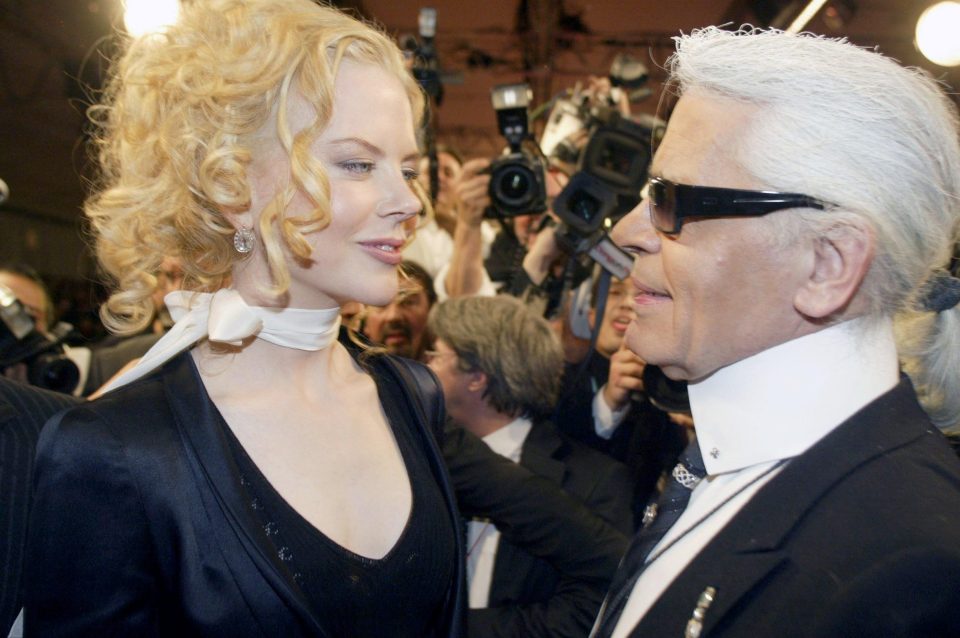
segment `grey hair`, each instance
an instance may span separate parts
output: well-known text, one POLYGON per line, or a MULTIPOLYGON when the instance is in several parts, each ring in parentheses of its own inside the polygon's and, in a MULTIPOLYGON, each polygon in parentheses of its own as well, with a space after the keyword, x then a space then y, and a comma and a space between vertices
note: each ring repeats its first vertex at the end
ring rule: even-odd
POLYGON ((558 398, 563 367, 562 347, 550 324, 514 297, 500 295, 493 297, 460 297, 447 300, 431 309, 428 325, 433 334, 447 343, 456 353, 461 371, 483 371, 489 379, 484 396, 492 407, 503 414, 534 417, 550 415, 558 398))
POLYGON ((869 317, 893 317, 898 327, 898 351, 932 420, 942 429, 960 428, 960 307, 934 314, 920 310, 919 295, 928 279, 947 266, 960 232, 960 136, 957 109, 936 81, 922 70, 902 67, 894 60, 839 39, 745 27, 735 33, 710 26, 676 38, 676 51, 667 63, 673 85, 682 93, 695 90, 763 107, 732 152, 739 165, 768 189, 803 193, 833 204, 826 215, 813 212, 797 216, 809 231, 827 233, 851 214, 866 220, 876 237, 876 251, 860 292, 868 306, 869 317))

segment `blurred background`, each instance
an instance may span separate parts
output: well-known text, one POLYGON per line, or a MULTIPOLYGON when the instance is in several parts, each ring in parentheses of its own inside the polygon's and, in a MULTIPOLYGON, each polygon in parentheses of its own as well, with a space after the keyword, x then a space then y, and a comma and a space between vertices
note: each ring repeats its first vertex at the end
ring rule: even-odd
MULTIPOLYGON (((533 89, 533 107, 593 75, 606 76, 616 55, 626 53, 642 61, 650 73, 645 86, 652 97, 635 100, 633 112, 655 113, 663 74, 660 67, 672 49, 671 37, 701 26, 750 24, 807 30, 831 36, 843 36, 860 45, 874 47, 906 64, 926 68, 954 91, 960 82, 960 57, 947 51, 932 61, 921 54, 917 41, 917 19, 935 2, 928 0, 645 0, 623 1, 575 0, 439 0, 426 4, 404 0, 359 0, 333 3, 381 24, 403 46, 425 52, 435 96, 434 126, 438 140, 455 145, 465 156, 496 156, 504 146, 490 101, 490 89, 497 84, 527 82, 533 89), (418 21, 424 6, 435 9, 434 32, 418 21)), ((1 0, 0 5, 0 181, 0 199, 0 262, 23 262, 35 267, 50 285, 61 317, 89 336, 96 336, 95 308, 101 296, 94 263, 86 247, 81 210, 85 181, 92 172, 85 141, 85 110, 100 83, 110 52, 110 33, 125 28, 122 0, 1 0)), ((949 12, 960 13, 960 3, 945 3, 948 17, 934 17, 933 27, 946 33, 945 46, 956 45, 960 28, 948 22, 949 12)), ((143 0, 145 7, 162 15, 163 0, 143 0)))

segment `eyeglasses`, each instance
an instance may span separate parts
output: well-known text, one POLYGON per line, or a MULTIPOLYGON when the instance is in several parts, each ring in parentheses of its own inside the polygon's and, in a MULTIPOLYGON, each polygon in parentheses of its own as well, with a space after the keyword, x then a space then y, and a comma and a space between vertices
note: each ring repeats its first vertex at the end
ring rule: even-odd
POLYGON ((803 194, 684 185, 671 182, 660 177, 650 178, 648 193, 651 223, 659 231, 669 235, 679 234, 684 219, 690 217, 762 216, 775 211, 792 208, 811 208, 823 210, 830 204, 803 194))
POLYGON ((452 351, 445 352, 441 352, 437 350, 425 350, 424 355, 427 363, 437 360, 441 359, 447 356, 456 356, 456 352, 452 351))

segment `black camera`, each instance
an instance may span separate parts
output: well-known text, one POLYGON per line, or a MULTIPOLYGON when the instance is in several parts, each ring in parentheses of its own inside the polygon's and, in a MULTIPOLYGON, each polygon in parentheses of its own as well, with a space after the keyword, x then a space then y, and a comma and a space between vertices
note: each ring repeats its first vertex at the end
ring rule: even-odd
POLYGON ((627 277, 633 259, 617 247, 607 236, 606 229, 639 203, 641 191, 646 180, 654 137, 662 134, 662 129, 653 117, 642 124, 624 118, 617 112, 611 110, 604 114, 605 119, 590 137, 580 159, 580 167, 553 202, 553 211, 562 222, 556 234, 557 241, 564 249, 575 254, 588 253, 594 260, 619 279, 627 277))
MULTIPOLYGON (((57 334, 51 337, 37 331, 33 320, 11 290, 0 284, 0 371, 20 362, 26 366, 28 383, 39 387, 65 393, 73 393, 79 382, 80 374, 77 365, 65 355, 62 344, 65 334, 57 334)), ((54 331, 58 333, 65 333, 73 329, 67 324, 59 324, 54 331)))
POLYGON ((611 111, 605 114, 606 118, 591 136, 580 158, 580 167, 554 201, 554 213, 579 236, 589 236, 602 229, 607 219, 615 222, 639 203, 641 190, 647 178, 653 141, 663 133, 661 123, 652 118, 639 122, 624 118, 617 112, 611 111))
POLYGON ((543 212, 547 207, 545 164, 538 146, 530 133, 528 107, 532 93, 527 83, 495 86, 491 95, 499 129, 509 144, 509 153, 492 161, 489 170, 491 176, 488 190, 491 201, 491 213, 487 216, 499 218, 543 212))

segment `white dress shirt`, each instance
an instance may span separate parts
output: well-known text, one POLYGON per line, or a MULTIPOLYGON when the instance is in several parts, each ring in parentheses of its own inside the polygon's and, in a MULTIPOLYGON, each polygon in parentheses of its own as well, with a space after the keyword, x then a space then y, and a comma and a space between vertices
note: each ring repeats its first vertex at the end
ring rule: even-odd
POLYGON ((899 366, 891 321, 885 320, 878 323, 860 319, 838 324, 772 348, 719 370, 703 381, 687 386, 698 440, 708 475, 694 490, 686 510, 650 554, 647 567, 635 585, 613 634, 613 638, 625 638, 672 582, 763 485, 781 471, 777 463, 803 453, 850 416, 899 383, 899 366))
MULTIPOLYGON (((500 534, 496 527, 491 522, 472 520, 467 525, 467 576, 469 587, 469 608, 474 609, 487 607, 495 560, 500 534)), ((529 419, 521 417, 503 427, 481 438, 494 452, 519 464, 524 442, 532 427, 532 423, 529 419)))

